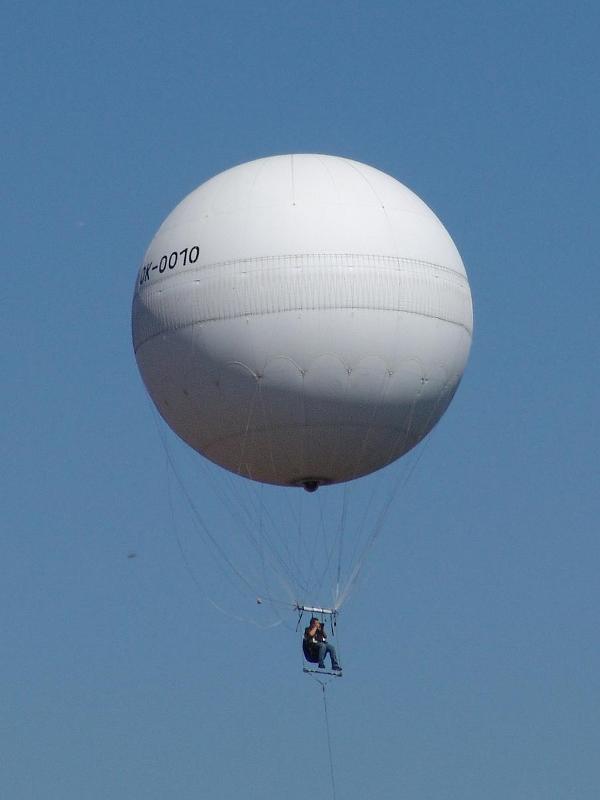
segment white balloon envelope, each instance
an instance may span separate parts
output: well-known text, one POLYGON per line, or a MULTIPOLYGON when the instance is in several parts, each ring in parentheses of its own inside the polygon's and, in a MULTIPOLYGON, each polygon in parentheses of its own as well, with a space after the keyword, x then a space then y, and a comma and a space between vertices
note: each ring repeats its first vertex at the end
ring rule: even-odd
POLYGON ((191 447, 220 466, 259 482, 309 488, 351 480, 379 469, 405 454, 432 429, 447 407, 462 377, 471 344, 473 316, 470 291, 463 263, 451 238, 433 212, 403 184, 372 167, 340 157, 303 154, 268 157, 237 166, 212 178, 187 196, 164 221, 148 248, 136 280, 132 320, 134 348, 140 372, 149 393, 165 421, 191 447))

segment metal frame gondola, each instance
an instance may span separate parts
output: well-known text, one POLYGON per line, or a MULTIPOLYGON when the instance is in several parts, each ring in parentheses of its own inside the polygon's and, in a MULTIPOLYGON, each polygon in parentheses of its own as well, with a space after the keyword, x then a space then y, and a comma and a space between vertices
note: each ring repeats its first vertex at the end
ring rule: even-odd
MULTIPOLYGON (((324 623, 327 616, 331 621, 331 630, 332 636, 335 636, 337 623, 338 610, 334 609, 317 606, 310 606, 296 603, 295 609, 299 614, 297 628, 299 628, 304 612, 319 616, 322 623, 324 623)), ((324 668, 322 669, 310 665, 315 662, 309 662, 303 649, 303 672, 316 677, 321 676, 342 677, 342 670, 336 670, 324 668)))

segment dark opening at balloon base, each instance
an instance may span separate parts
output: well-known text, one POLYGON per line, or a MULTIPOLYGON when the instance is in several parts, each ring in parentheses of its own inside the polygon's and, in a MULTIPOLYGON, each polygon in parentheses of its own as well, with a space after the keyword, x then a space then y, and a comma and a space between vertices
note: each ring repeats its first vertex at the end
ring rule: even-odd
POLYGON ((331 479, 325 478, 304 478, 292 482, 291 485, 300 487, 304 488, 306 492, 312 493, 316 491, 319 487, 324 485, 328 485, 332 483, 331 479))

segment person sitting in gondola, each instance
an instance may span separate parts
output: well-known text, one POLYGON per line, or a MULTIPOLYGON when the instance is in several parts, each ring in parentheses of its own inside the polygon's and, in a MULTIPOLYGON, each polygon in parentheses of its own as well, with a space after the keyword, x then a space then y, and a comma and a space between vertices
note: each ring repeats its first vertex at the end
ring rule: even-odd
POLYGON ((330 657, 332 670, 341 672, 341 668, 338 662, 335 647, 327 641, 327 637, 324 626, 316 617, 311 618, 309 627, 305 628, 303 642, 303 650, 306 660, 311 663, 318 663, 318 669, 325 669, 325 658, 328 653, 330 657))

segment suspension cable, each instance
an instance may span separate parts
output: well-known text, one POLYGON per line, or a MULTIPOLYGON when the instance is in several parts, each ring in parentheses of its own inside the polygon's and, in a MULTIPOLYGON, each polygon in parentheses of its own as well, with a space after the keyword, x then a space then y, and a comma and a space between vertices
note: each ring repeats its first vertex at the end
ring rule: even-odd
MULTIPOLYGON (((176 520, 172 494, 170 477, 168 474, 167 479, 167 485, 170 515, 170 524, 169 529, 174 538, 183 563, 187 572, 203 599, 219 612, 228 617, 242 623, 248 623, 263 630, 269 629, 281 624, 281 620, 268 624, 262 624, 246 617, 242 617, 232 613, 221 606, 212 598, 207 594, 206 589, 198 577, 189 559, 183 544, 176 520)), ((168 470, 171 465, 167 458, 166 465, 168 470)))
MULTIPOLYGON (((372 549, 384 526, 387 515, 399 491, 405 488, 416 470, 431 439, 427 439, 419 451, 416 459, 411 466, 404 480, 399 477, 378 513, 378 518, 347 581, 343 591, 337 602, 336 607, 339 608, 348 597, 356 583, 369 553, 372 549)), ((439 392, 421 430, 426 430, 429 423, 441 403, 447 395, 447 384, 445 384, 439 392)), ((406 431, 406 436, 410 435, 413 425, 413 416, 418 398, 415 398, 412 409, 408 427, 406 431)), ((423 437, 422 433, 417 433, 417 441, 422 441, 423 437)))

